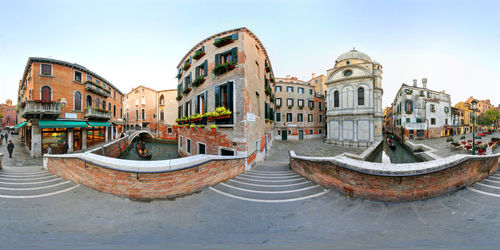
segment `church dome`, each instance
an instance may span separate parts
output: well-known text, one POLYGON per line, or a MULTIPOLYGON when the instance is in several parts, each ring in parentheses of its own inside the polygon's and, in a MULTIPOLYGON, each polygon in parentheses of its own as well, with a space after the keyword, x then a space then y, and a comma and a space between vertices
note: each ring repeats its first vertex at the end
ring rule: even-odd
POLYGON ((372 62, 371 58, 367 55, 364 53, 358 51, 353 48, 353 49, 338 56, 336 61, 339 62, 343 60, 350 59, 359 59, 364 60, 370 62, 372 62))

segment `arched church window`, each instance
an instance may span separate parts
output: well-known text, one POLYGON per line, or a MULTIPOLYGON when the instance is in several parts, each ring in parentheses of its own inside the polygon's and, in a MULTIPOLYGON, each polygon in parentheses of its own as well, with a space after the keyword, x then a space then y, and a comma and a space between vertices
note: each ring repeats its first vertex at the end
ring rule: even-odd
POLYGON ((365 88, 361 87, 358 90, 358 106, 363 106, 365 102, 364 89, 365 88))
POLYGON ((344 76, 348 77, 346 76, 351 76, 353 72, 351 71, 353 70, 346 70, 343 72, 344 76))
POLYGON ((339 107, 339 91, 334 91, 334 107, 339 107))

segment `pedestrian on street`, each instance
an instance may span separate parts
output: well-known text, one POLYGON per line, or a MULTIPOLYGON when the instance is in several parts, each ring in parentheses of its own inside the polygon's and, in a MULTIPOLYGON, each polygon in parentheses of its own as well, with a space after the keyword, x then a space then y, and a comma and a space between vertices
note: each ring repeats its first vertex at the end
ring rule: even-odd
POLYGON ((4 137, 4 136, 2 133, 0 136, 1 140, 0 138, 0 145, 1 147, 4 137))
POLYGON ((11 140, 10 140, 7 146, 7 149, 9 153, 9 158, 12 158, 13 148, 14 150, 14 145, 11 140))
POLYGON ((63 146, 62 151, 63 154, 67 154, 69 147, 68 143, 66 141, 63 146))
POLYGON ((8 131, 5 135, 5 140, 7 144, 8 141, 8 131))

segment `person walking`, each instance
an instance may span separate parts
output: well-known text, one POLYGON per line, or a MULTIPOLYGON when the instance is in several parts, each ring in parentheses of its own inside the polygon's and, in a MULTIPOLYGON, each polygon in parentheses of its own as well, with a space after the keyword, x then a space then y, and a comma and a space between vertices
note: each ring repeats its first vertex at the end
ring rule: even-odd
POLYGON ((66 141, 63 146, 62 151, 63 154, 67 154, 69 147, 68 143, 66 141))
POLYGON ((9 138, 8 133, 8 131, 5 135, 5 140, 7 144, 8 141, 8 136, 9 138))
POLYGON ((4 137, 4 135, 2 134, 0 134, 0 145, 1 147, 4 137))
POLYGON ((9 153, 9 158, 12 158, 13 148, 14 150, 14 145, 11 140, 10 140, 7 146, 7 149, 9 153))

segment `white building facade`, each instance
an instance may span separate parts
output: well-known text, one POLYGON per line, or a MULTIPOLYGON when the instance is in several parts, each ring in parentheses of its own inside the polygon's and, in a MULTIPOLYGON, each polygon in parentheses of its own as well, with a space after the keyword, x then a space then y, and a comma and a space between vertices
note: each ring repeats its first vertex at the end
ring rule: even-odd
POLYGON ((434 138, 447 135, 453 131, 452 127, 451 112, 451 97, 443 91, 434 91, 427 88, 427 79, 423 78, 421 87, 417 87, 417 80, 414 80, 413 86, 403 84, 397 93, 393 103, 394 117, 394 134, 400 138, 404 136, 405 139, 419 139, 434 138))
POLYGON ((339 56, 336 61, 334 68, 327 71, 327 79, 325 83, 327 87, 327 141, 330 143, 352 146, 361 144, 366 145, 372 145, 374 142, 382 139, 383 116, 382 103, 383 90, 382 87, 382 66, 373 60, 367 55, 354 49, 339 56))

